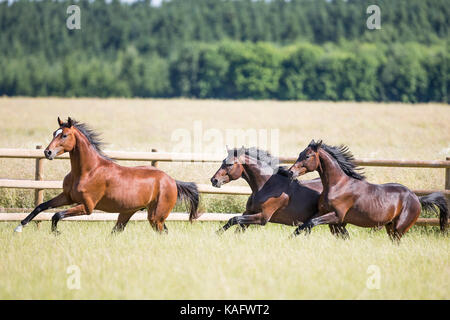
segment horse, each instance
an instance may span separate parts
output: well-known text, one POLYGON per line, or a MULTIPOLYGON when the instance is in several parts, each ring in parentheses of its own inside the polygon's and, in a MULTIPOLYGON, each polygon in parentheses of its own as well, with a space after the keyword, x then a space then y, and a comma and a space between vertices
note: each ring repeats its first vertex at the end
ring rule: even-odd
POLYGON ((394 183, 380 184, 373 184, 366 181, 364 175, 358 172, 361 169, 354 164, 354 158, 347 146, 343 145, 337 147, 324 144, 321 140, 316 143, 313 139, 308 146, 300 153, 297 160, 289 170, 290 177, 294 178, 307 172, 318 171, 323 185, 323 189, 319 202, 319 217, 314 217, 295 230, 294 237, 306 228, 310 229, 317 225, 333 223, 349 223, 361 227, 378 228, 385 226, 388 235, 394 242, 398 242, 405 233, 414 225, 422 210, 430 210, 440 215, 440 229, 443 233, 447 229, 449 215, 447 203, 443 194, 437 192, 426 196, 418 197, 409 189, 403 185, 394 183))
MULTIPOLYGON (((279 160, 268 152, 255 148, 243 148, 227 150, 227 156, 223 161, 220 167, 210 180, 213 186, 219 188, 224 184, 242 177, 250 186, 252 193, 248 199, 244 213, 240 216, 232 218, 216 233, 220 234, 237 223, 240 227, 236 231, 244 231, 249 224, 265 225, 269 221, 274 223, 295 226, 308 220, 316 214, 319 197, 322 190, 322 184, 319 178, 305 181, 290 181, 287 169, 278 165, 279 160)), ((334 235, 344 237, 349 236, 344 224, 330 224, 330 230, 334 235)))
POLYGON ((118 218, 112 233, 123 231, 127 223, 135 212, 147 208, 149 224, 159 233, 168 233, 165 221, 178 200, 184 201, 189 208, 189 220, 197 219, 198 215, 199 194, 196 183, 177 181, 164 172, 152 166, 124 167, 113 161, 102 152, 98 134, 85 124, 69 117, 65 123, 58 118, 59 127, 53 134, 53 139, 44 151, 45 156, 49 161, 64 153, 68 152, 70 156, 71 170, 65 177, 63 183, 63 192, 52 199, 39 205, 16 227, 15 231, 20 232, 37 214, 50 208, 55 208, 67 205, 77 204, 66 210, 55 213, 52 217, 52 223, 51 230, 58 235, 57 225, 59 220, 68 217, 84 215, 89 215, 96 209, 108 212, 119 212, 118 218))

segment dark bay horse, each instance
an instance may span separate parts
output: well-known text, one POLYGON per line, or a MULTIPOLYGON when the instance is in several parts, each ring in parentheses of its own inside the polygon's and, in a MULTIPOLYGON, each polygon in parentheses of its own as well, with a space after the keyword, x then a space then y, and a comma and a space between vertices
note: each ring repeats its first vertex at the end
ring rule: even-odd
MULTIPOLYGON (((316 214, 319 197, 322 187, 320 179, 304 181, 290 181, 286 168, 280 167, 278 159, 267 152, 254 148, 243 148, 227 150, 228 155, 223 161, 221 166, 211 179, 212 186, 219 187, 224 184, 242 177, 249 185, 252 191, 251 196, 247 199, 246 209, 242 216, 232 217, 217 233, 221 233, 237 223, 244 231, 248 224, 265 225, 268 221, 288 225, 298 225, 308 220, 316 214)), ((348 234, 344 225, 330 224, 330 229, 333 234, 344 236, 348 234)))
POLYGON ((52 218, 52 231, 57 232, 57 222, 63 218, 91 214, 94 209, 110 212, 118 212, 119 216, 113 231, 122 231, 133 214, 137 211, 146 208, 148 212, 148 220, 153 228, 159 232, 167 231, 165 221, 178 199, 185 201, 190 207, 189 220, 197 218, 197 211, 199 200, 199 196, 196 184, 192 183, 176 181, 161 170, 151 166, 126 167, 118 165, 106 156, 100 149, 101 144, 98 139, 98 135, 84 124, 78 122, 69 118, 65 124, 58 118, 59 128, 53 133, 53 139, 44 152, 46 158, 50 160, 66 152, 70 152, 71 172, 65 176, 63 183, 63 192, 54 198, 37 206, 21 223, 15 230, 19 232, 39 213, 50 208, 60 207, 66 205, 77 204, 73 207, 54 214, 52 218))
POLYGON ((388 234, 392 240, 398 241, 416 221, 421 213, 421 209, 435 211, 436 214, 439 208, 441 231, 445 231, 448 223, 449 214, 445 196, 439 192, 418 198, 413 192, 403 185, 393 183, 381 184, 372 184, 366 181, 364 176, 357 172, 358 168, 354 164, 352 155, 346 146, 334 147, 313 140, 300 154, 296 162, 289 170, 291 178, 316 170, 318 171, 323 184, 323 190, 319 202, 319 210, 320 216, 311 219, 296 229, 294 235, 299 234, 304 228, 311 228, 317 225, 333 223, 350 223, 362 227, 376 227, 385 226, 388 234))

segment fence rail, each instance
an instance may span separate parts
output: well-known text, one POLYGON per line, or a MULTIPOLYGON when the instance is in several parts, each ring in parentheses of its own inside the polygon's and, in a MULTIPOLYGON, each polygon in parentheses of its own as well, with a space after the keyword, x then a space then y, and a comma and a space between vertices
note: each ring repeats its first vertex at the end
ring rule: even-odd
MULTIPOLYGON (((136 161, 149 161, 172 162, 222 162, 225 157, 212 154, 178 153, 160 152, 156 151, 150 152, 136 152, 114 151, 107 151, 106 154, 113 159, 117 160, 136 161)), ((370 166, 393 167, 428 168, 443 168, 450 169, 450 156, 445 160, 433 160, 429 161, 411 160, 390 160, 368 159, 356 159, 355 162, 357 165, 370 166)), ((0 149, 0 158, 22 158, 45 159, 43 151, 39 149, 0 149)), ((298 157, 284 157, 279 157, 281 163, 294 163, 298 157)), ((64 154, 54 159, 69 159, 69 154, 64 154)))
MULTIPOLYGON (((0 179, 0 187, 7 188, 32 189, 62 189, 63 181, 48 181, 26 180, 0 179)), ((200 193, 211 194, 221 194, 244 195, 251 195, 251 188, 244 186, 229 186, 220 188, 216 188, 206 184, 198 184, 198 188, 200 193)), ((418 195, 424 195, 429 194, 435 192, 441 192, 447 196, 450 196, 450 190, 414 190, 412 191, 418 195)))
MULTIPOLYGON (((0 179, 0 187, 5 188, 12 188, 35 189, 35 205, 43 202, 43 191, 46 189, 62 189, 62 181, 47 181, 43 180, 43 167, 44 155, 42 150, 42 146, 38 146, 34 149, 0 149, 0 158, 36 159, 35 180, 0 179)), ((210 162, 223 162, 223 156, 206 154, 173 153, 163 152, 159 152, 154 148, 151 152, 136 152, 110 151, 106 152, 112 159, 128 161, 150 161, 152 165, 157 166, 159 162, 191 162, 195 163, 210 162)), ((445 169, 445 173, 444 190, 412 190, 418 195, 424 195, 439 191, 445 194, 450 200, 450 156, 444 160, 420 161, 412 160, 357 159, 356 158, 355 164, 364 166, 387 167, 428 168, 441 168, 445 169)), ((218 189, 206 184, 198 184, 200 193, 214 194, 250 195, 251 191, 249 187, 241 186, 228 186, 218 189)), ((279 157, 282 164, 294 163, 297 157, 279 157)), ((69 157, 66 153, 55 159, 68 159, 69 157)), ((432 220, 422 220, 422 223, 429 224, 432 220)), ((106 219, 108 216, 103 215, 101 219, 106 219)), ((217 215, 211 216, 219 219, 217 215)), ((220 220, 224 215, 222 213, 220 220)))

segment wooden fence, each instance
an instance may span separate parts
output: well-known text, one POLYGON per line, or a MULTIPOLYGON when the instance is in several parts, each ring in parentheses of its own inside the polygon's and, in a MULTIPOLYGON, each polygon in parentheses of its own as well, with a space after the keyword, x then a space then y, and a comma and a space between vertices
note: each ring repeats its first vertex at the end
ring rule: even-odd
MULTIPOLYGON (((35 159, 35 180, 0 179, 0 188, 14 188, 35 189, 35 206, 43 202, 43 193, 45 189, 62 189, 62 181, 47 181, 43 180, 43 164, 45 157, 41 146, 37 146, 36 150, 30 149, 0 149, 0 158, 35 159)), ((157 166, 159 162, 222 162, 223 158, 212 155, 204 154, 172 153, 162 152, 152 149, 152 152, 134 152, 112 151, 107 152, 108 156, 116 160, 137 161, 150 161, 152 165, 157 166)), ((443 193, 450 199, 450 156, 445 160, 423 161, 358 159, 354 161, 357 165, 366 166, 389 167, 428 168, 441 168, 445 169, 444 190, 412 190, 418 195, 424 195, 438 191, 443 193)), ((219 189, 206 184, 198 184, 200 193, 215 194, 248 195, 252 192, 249 187, 235 186, 226 186, 219 189)), ((23 214, 4 213, 0 213, 0 221, 10 220, 16 217, 18 221, 23 214)), ((296 157, 280 157, 280 163, 286 164, 295 162, 296 157)), ((419 224, 437 224, 437 219, 420 219, 419 224)), ((207 213, 202 220, 224 220, 226 215, 220 217, 216 214, 207 219, 207 213)), ((110 220, 111 217, 103 213, 104 219, 99 216, 94 219, 95 221, 102 220, 110 220)), ((54 159, 69 159, 68 154, 64 154, 54 159)), ((185 220, 185 217, 180 216, 179 220, 185 220)), ((90 220, 85 218, 78 218, 81 220, 90 220)))

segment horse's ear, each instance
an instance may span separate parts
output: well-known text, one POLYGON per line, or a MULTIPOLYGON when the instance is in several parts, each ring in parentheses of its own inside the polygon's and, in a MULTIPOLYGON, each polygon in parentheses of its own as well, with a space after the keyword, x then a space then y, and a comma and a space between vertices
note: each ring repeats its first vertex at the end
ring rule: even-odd
POLYGON ((245 154, 245 148, 243 145, 238 151, 237 149, 236 156, 240 156, 244 154, 245 154))
POLYGON ((69 116, 67 122, 69 128, 72 127, 73 123, 73 121, 69 116))
POLYGON ((64 124, 63 123, 61 120, 59 116, 58 115, 57 122, 58 120, 58 124, 60 127, 64 124))
POLYGON ((319 142, 314 142, 314 140, 312 140, 312 143, 311 141, 310 146, 314 152, 317 152, 319 148, 320 148, 322 144, 322 140, 317 141, 319 142))

